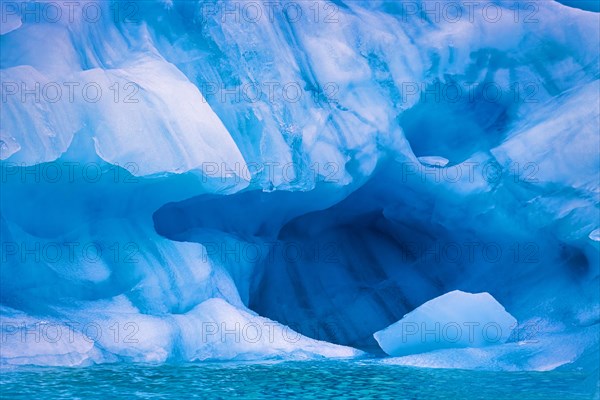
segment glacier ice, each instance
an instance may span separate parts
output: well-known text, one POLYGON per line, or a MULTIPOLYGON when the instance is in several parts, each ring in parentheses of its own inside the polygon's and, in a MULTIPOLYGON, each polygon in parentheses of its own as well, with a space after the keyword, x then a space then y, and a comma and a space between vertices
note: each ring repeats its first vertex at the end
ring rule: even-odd
MULTIPOLYGON (((548 371, 577 362, 583 355, 582 349, 593 347, 593 337, 599 333, 597 328, 589 328, 576 335, 570 335, 556 334, 535 339, 477 348, 472 347, 439 349, 431 352, 388 358, 381 362, 388 364, 432 368, 453 368, 494 371, 548 371), (547 351, 550 347, 554 351, 547 351)), ((594 356, 590 360, 577 364, 577 368, 593 371, 595 367, 594 356)))
POLYGON ((459 348, 463 347, 474 348, 503 344, 508 340, 513 329, 517 327, 517 320, 513 317, 488 293, 471 294, 456 290, 430 300, 404 316, 401 320, 380 331, 374 333, 374 337, 383 350, 389 355, 396 356, 423 353, 446 348, 459 348))
POLYGON ((506 17, 492 23, 479 7, 471 18, 447 19, 408 11, 400 1, 334 1, 334 23, 315 18, 313 3, 297 2, 302 16, 297 20, 275 8, 273 16, 255 21, 221 12, 237 2, 165 1, 110 2, 89 0, 102 16, 95 22, 64 4, 61 21, 36 20, 22 11, 26 1, 2 3, 0 71, 2 106, 0 112, 0 233, 2 242, 0 292, 2 333, 1 364, 76 365, 115 361, 165 362, 179 360, 350 357, 382 352, 372 336, 429 301, 456 290, 473 293, 489 292, 520 322, 506 343, 475 349, 445 349, 388 360, 398 364, 442 367, 546 370, 584 362, 588 370, 597 358, 600 293, 599 221, 599 15, 550 1, 536 2, 533 17, 529 2, 481 1, 506 17), (130 4, 137 10, 134 20, 113 12, 130 4), (500 92, 500 98, 483 98, 486 86, 500 92), (458 86, 464 91, 456 98, 447 93, 458 86))
POLYGON ((2 338, 3 342, 2 365, 23 365, 84 366, 96 363, 124 361, 153 363, 182 360, 195 361, 217 360, 229 361, 277 359, 296 360, 319 358, 351 358, 361 356, 361 351, 308 338, 287 327, 248 311, 242 310, 219 298, 206 300, 187 312, 163 318, 141 313, 124 297, 117 297, 108 302, 91 302, 78 309, 69 310, 69 319, 55 318, 40 320, 7 308, 3 308, 2 338))

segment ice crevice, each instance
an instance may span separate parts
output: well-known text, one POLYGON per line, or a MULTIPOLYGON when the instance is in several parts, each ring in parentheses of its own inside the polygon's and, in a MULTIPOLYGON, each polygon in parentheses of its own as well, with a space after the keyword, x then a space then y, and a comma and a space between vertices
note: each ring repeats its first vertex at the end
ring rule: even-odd
MULTIPOLYGON (((0 140, 2 187, 0 199, 2 364, 87 365, 91 363, 333 358, 386 354, 373 335, 453 292, 487 293, 518 321, 507 338, 497 345, 431 348, 391 354, 384 362, 431 367, 519 370, 546 370, 596 361, 599 325, 599 213, 598 14, 566 7, 553 1, 540 2, 537 24, 487 23, 481 15, 455 23, 406 15, 396 2, 338 1, 336 25, 310 21, 309 3, 298 2, 305 18, 295 22, 276 12, 274 21, 223 20, 221 14, 203 13, 198 1, 138 1, 138 21, 34 23, 12 15, 1 28, 0 77, 3 83, 0 140), (46 84, 73 82, 98 85, 105 94, 95 103, 78 91, 55 102, 21 95, 20 85, 46 84), (259 93, 255 101, 246 100, 249 88, 259 93), (300 90, 292 100, 282 87, 300 90), (268 82, 280 83, 271 93, 268 82), (556 352, 556 343, 569 343, 556 352)), ((103 14, 111 15, 109 2, 97 2, 103 14)))

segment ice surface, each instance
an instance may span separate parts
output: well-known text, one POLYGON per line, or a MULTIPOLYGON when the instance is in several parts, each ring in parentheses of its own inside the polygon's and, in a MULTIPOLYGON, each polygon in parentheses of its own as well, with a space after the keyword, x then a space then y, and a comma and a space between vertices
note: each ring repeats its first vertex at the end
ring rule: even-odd
POLYGON ((423 156, 418 158, 420 162, 426 165, 431 166, 444 167, 448 164, 449 160, 445 158, 436 156, 423 156))
POLYGON ((363 353, 355 349, 307 338, 286 326, 235 307, 223 300, 214 298, 203 302, 189 311, 166 318, 144 314, 123 297, 118 297, 108 301, 85 304, 82 309, 69 310, 69 320, 53 318, 44 321, 3 307, 2 330, 2 364, 10 365, 86 366, 96 363, 124 361, 158 363, 176 360, 196 361, 215 360, 299 360, 319 358, 351 358, 359 356, 363 353))
POLYGON ((357 356, 358 352, 342 345, 378 352, 373 335, 425 303, 454 290, 490 293, 520 321, 543 320, 537 346, 523 347, 517 337, 502 345, 473 349, 445 349, 395 360, 412 365, 475 368, 507 360, 506 369, 547 369, 597 357, 598 336, 589 329, 598 325, 600 263, 598 241, 599 123, 598 109, 599 15, 549 1, 536 2, 533 17, 530 2, 483 2, 470 20, 465 6, 460 21, 407 12, 399 1, 335 1, 334 22, 324 22, 328 9, 322 9, 316 21, 312 2, 297 2, 303 17, 295 21, 279 9, 257 22, 221 13, 235 2, 218 1, 208 10, 202 1, 130 1, 138 12, 133 20, 115 19, 113 2, 88 0, 99 7, 102 18, 91 23, 78 12, 55 23, 21 14, 23 7, 49 2, 11 2, 18 10, 2 8, 0 70, 2 85, 0 149, 2 187, 0 191, 1 274, 2 364, 79 365, 96 362, 327 357, 357 356), (258 341, 235 341, 235 331, 221 340, 222 330, 201 336, 224 322, 242 327, 267 324, 258 341), (30 343, 40 322, 72 329, 73 337, 30 343), (469 97, 468 88, 492 85, 503 93, 497 101, 469 97), (459 85, 465 89, 458 101, 427 95, 438 86, 459 85), (97 102, 83 95, 82 88, 93 83, 104 93, 97 102), (483 4, 501 7, 503 19, 490 23, 483 4), (260 93, 256 102, 243 98, 249 84, 260 93), (35 90, 36 82, 51 92, 25 95, 21 89, 35 90), (278 337, 294 331, 303 335, 294 343, 278 337), (60 85, 64 94, 55 102, 50 88, 60 85), (71 101, 65 82, 78 83, 71 101), (563 338, 576 338, 556 351, 563 338), (269 340, 272 320, 277 339, 269 340))
POLYGON ((435 298, 418 307, 406 315, 399 321, 382 330, 375 333, 374 337, 385 352, 390 355, 397 356, 422 353, 445 348, 464 347, 470 347, 474 348, 502 344, 508 339, 512 331, 517 325, 517 320, 511 315, 488 293, 481 293, 473 294, 456 290, 435 298))
POLYGON ((299 359, 308 359, 317 357, 338 358, 347 358, 360 356, 362 352, 348 347, 336 345, 304 337, 290 328, 254 314, 234 307, 220 299, 211 299, 201 304, 184 315, 174 317, 181 327, 181 335, 185 346, 184 350, 185 358, 193 361, 212 360, 299 359))
MULTIPOLYGON (((497 371, 548 371, 575 362, 582 354, 582 349, 591 345, 593 341, 592 336, 599 333, 596 326, 578 334, 560 334, 515 342, 478 348, 471 347, 434 350, 430 352, 386 359, 382 362, 397 365, 414 366, 430 368, 452 368, 497 371), (548 351, 551 347, 554 351, 548 351)), ((591 365, 581 366, 591 371, 598 367, 591 365)))

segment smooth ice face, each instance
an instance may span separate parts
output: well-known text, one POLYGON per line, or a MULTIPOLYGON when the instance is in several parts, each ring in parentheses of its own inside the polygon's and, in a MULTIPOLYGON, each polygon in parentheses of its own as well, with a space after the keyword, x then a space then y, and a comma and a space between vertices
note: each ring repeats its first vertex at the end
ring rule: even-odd
POLYGON ((399 321, 374 334, 375 339, 386 353, 393 356, 401 356, 421 353, 448 348, 474 347, 475 348, 501 344, 505 343, 513 330, 517 325, 517 320, 511 315, 488 293, 473 294, 456 290, 435 298, 425 303, 406 315, 399 321))

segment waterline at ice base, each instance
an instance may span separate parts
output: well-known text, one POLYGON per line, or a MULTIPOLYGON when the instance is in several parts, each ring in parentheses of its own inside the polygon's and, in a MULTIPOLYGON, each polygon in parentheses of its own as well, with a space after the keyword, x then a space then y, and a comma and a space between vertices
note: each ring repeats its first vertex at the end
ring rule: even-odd
POLYGON ((600 16, 597 1, 510 0, 463 1, 443 0, 318 0, 244 1, 159 0, 1 1, 0 20, 0 251, 0 393, 15 399, 47 394, 54 398, 104 398, 157 396, 213 398, 242 397, 379 398, 600 398, 600 16), (264 393, 267 376, 281 383, 280 392, 264 393))

